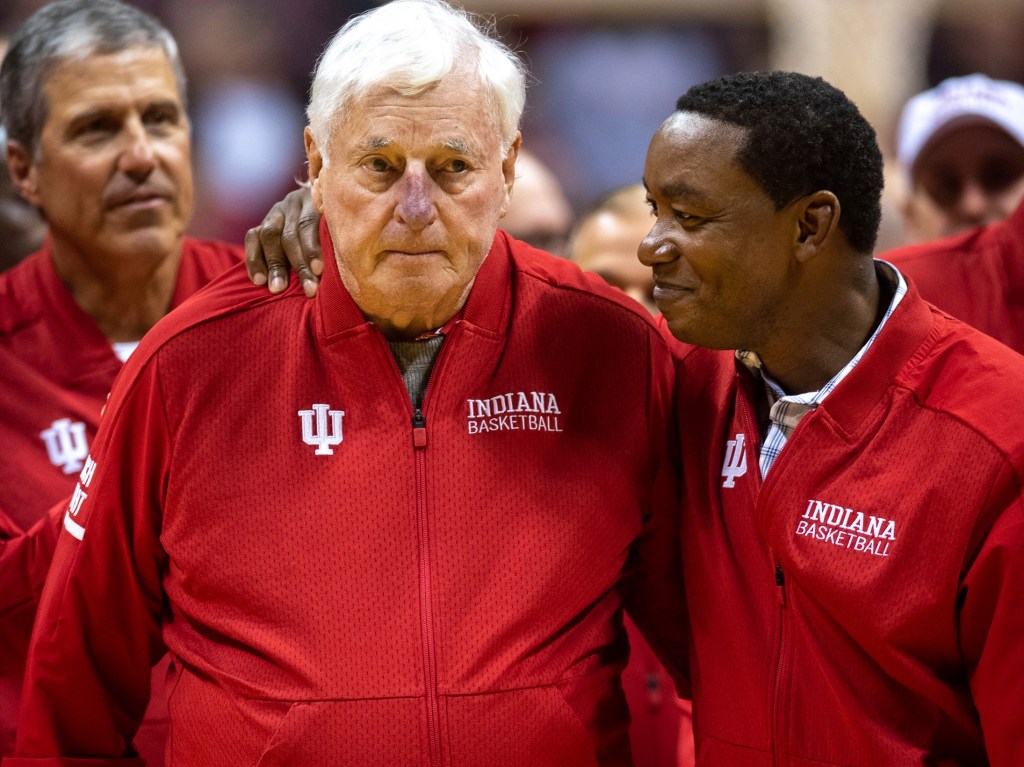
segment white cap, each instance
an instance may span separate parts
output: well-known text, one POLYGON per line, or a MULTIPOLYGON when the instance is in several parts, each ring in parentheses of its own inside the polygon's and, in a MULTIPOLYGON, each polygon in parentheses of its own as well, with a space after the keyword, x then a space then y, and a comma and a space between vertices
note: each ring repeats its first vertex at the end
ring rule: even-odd
POLYGON ((947 79, 934 88, 916 95, 907 102, 901 115, 897 139, 898 159, 906 174, 910 176, 913 166, 921 152, 928 143, 951 128, 967 124, 992 124, 1002 129, 1024 146, 1024 87, 1013 82, 993 80, 979 73, 967 76, 947 79))

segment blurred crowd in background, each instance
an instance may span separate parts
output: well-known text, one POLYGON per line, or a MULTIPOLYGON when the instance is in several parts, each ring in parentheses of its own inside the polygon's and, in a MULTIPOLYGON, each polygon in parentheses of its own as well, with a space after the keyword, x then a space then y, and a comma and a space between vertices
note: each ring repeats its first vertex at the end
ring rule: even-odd
MULTIPOLYGON (((898 111, 909 96, 950 76, 982 72, 996 78, 1024 83, 1024 2, 1013 0, 615 0, 572 1, 467 0, 465 8, 494 18, 502 37, 524 56, 532 76, 523 128, 524 146, 551 168, 566 191, 570 217, 584 212, 614 188, 638 182, 648 139, 682 92, 697 82, 739 70, 782 68, 819 74, 845 90, 876 126, 883 149, 892 158, 898 111)), ((136 0, 135 4, 163 19, 179 41, 189 83, 198 202, 191 234, 235 242, 304 174, 302 132, 309 75, 326 40, 352 15, 378 4, 362 0, 136 0)), ((5 0, 0 6, 0 37, 10 34, 43 0, 5 0)), ((888 204, 879 251, 899 243, 902 238, 896 207, 888 204)), ((901 180, 892 173, 890 199, 901 180)))

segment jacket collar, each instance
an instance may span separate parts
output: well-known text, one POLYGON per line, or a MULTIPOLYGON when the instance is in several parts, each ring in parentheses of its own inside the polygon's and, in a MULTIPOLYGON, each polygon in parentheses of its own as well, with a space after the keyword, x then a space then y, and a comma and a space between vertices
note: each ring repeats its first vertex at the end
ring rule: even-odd
POLYGON ((861 360, 820 406, 848 435, 853 435, 888 394, 906 366, 914 357, 926 355, 933 344, 924 344, 935 330, 934 315, 931 306, 922 299, 913 283, 909 283, 907 293, 861 360))
MULTIPOLYGON (((824 414, 848 437, 855 435, 880 403, 885 399, 907 365, 913 358, 926 356, 933 344, 926 342, 935 331, 934 316, 931 305, 923 300, 913 283, 908 281, 907 292, 860 361, 816 409, 818 418, 824 414)), ((734 364, 742 380, 752 380, 751 371, 736 357, 734 364)), ((753 386, 748 393, 749 397, 760 397, 760 386, 753 386)))

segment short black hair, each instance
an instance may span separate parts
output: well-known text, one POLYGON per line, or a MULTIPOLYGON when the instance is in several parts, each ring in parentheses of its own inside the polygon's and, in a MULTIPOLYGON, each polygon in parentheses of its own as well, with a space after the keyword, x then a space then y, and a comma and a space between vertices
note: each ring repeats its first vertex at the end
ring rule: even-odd
POLYGON ((746 143, 736 157, 744 171, 758 182, 779 209, 801 196, 820 190, 829 190, 839 199, 841 210, 839 225, 851 246, 861 253, 873 252, 881 217, 881 194, 883 186, 883 162, 874 129, 845 94, 822 79, 792 72, 771 71, 734 74, 691 87, 675 104, 678 111, 691 112, 747 129, 746 143))

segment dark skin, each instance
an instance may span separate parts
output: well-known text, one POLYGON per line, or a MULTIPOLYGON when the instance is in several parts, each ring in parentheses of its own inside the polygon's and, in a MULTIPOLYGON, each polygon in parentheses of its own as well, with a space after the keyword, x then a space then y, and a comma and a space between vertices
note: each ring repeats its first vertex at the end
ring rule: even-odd
POLYGON ((803 196, 778 209, 757 181, 742 169, 735 157, 747 138, 744 128, 691 113, 677 112, 666 120, 651 141, 643 177, 657 221, 639 248, 639 259, 653 270, 656 285, 654 298, 675 337, 685 342, 717 349, 748 349, 758 354, 772 378, 791 394, 818 390, 852 359, 878 323, 880 290, 871 255, 854 250, 839 227, 840 204, 833 192, 822 190, 803 196))
POLYGON ((282 200, 274 205, 261 223, 248 231, 245 238, 246 266, 250 278, 256 286, 268 285, 270 292, 276 294, 283 292, 288 287, 290 271, 294 269, 308 298, 315 296, 324 267, 319 237, 320 214, 314 205, 308 188, 303 187, 290 193, 282 200))

